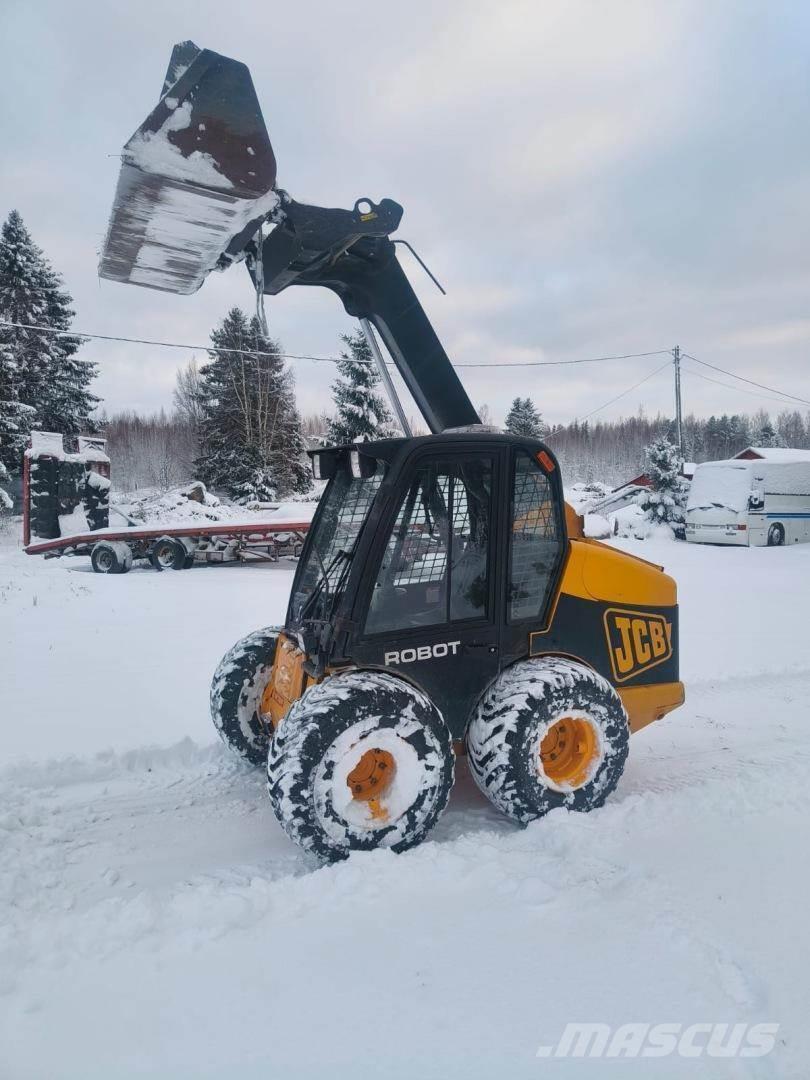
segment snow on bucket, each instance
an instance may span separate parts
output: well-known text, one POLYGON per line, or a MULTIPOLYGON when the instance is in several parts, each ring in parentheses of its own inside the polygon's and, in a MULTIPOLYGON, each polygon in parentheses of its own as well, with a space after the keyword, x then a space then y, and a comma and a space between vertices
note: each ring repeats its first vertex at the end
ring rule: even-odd
POLYGON ((277 204, 275 158, 248 68, 244 64, 186 41, 174 47, 160 102, 124 146, 120 175, 99 267, 100 277, 187 295, 196 291, 235 238, 248 236, 277 204))

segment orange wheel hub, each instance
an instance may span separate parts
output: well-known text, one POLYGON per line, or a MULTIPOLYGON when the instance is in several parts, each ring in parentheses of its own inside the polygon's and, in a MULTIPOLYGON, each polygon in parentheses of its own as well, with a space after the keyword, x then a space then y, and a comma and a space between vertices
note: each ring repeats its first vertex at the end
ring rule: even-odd
POLYGON ((380 804, 380 799, 391 784, 395 771, 395 762, 393 756, 389 751, 377 748, 373 748, 365 752, 347 777, 347 783, 355 800, 367 802, 374 817, 387 817, 387 810, 380 804))
POLYGON ((558 785, 576 789, 588 781, 599 754, 599 741, 593 724, 583 718, 563 717, 552 726, 542 740, 540 754, 543 771, 550 781, 558 785))

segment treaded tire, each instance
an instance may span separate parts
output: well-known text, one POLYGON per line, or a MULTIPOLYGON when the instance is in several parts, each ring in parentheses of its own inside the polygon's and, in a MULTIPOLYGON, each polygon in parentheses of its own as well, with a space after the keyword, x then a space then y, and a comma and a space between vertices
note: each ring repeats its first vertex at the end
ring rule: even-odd
POLYGON ((162 537, 155 540, 150 547, 148 556, 151 564, 155 570, 160 571, 166 569, 179 570, 184 569, 188 553, 184 544, 178 539, 170 537, 162 537))
POLYGON ((326 862, 346 858, 351 851, 386 847, 400 853, 420 843, 432 829, 447 804, 454 777, 454 758, 451 735, 438 709, 422 692, 400 679, 385 673, 355 671, 333 676, 304 692, 276 729, 268 757, 268 790, 277 818, 291 839, 326 862), (392 754, 396 770, 385 799, 392 816, 373 822, 368 804, 353 799, 345 776, 367 749, 381 748, 392 754))
POLYGON ((767 546, 783 546, 785 541, 785 530, 782 524, 777 522, 771 525, 768 531, 767 538, 767 546))
POLYGON ((211 716, 218 733, 230 750, 253 765, 260 766, 265 764, 270 740, 266 726, 259 714, 261 698, 270 676, 275 656, 276 644, 281 627, 267 627, 256 631, 236 643, 222 658, 213 676, 210 693, 211 716))
POLYGON ((470 769, 479 788, 494 805, 515 821, 525 824, 558 807, 587 812, 602 805, 616 786, 624 768, 628 752, 629 728, 626 714, 617 692, 604 678, 585 666, 563 658, 539 658, 522 661, 503 672, 482 698, 468 728, 467 741, 470 769), (551 783, 540 764, 540 742, 553 723, 572 712, 588 718, 598 734, 598 750, 588 781, 573 789, 551 783))
POLYGON ((132 552, 128 545, 119 541, 102 541, 95 544, 91 552, 91 564, 94 572, 104 574, 122 574, 127 572, 131 569, 133 560, 132 552))

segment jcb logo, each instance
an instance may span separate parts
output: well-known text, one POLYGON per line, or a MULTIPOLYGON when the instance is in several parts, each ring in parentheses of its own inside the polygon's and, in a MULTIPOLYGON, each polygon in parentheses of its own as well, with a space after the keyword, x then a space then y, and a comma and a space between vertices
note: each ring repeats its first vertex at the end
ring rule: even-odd
POLYGON ((662 615, 619 609, 608 609, 604 615, 604 622, 613 672, 616 682, 622 682, 670 658, 672 654, 671 625, 662 615))

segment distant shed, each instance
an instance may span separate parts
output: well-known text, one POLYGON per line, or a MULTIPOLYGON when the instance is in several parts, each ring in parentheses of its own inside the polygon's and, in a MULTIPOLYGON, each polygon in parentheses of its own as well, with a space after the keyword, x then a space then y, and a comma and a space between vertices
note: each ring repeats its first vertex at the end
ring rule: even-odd
POLYGON ((760 447, 750 446, 736 455, 734 459, 745 460, 763 460, 773 462, 788 463, 797 462, 795 463, 810 461, 810 450, 775 447, 760 447))

